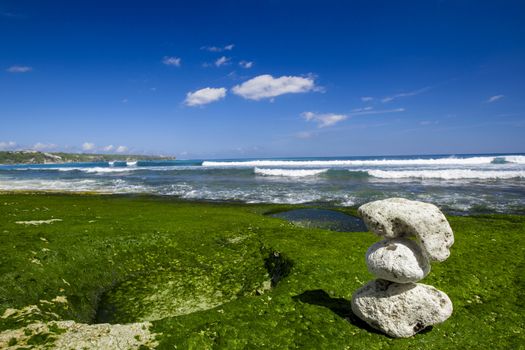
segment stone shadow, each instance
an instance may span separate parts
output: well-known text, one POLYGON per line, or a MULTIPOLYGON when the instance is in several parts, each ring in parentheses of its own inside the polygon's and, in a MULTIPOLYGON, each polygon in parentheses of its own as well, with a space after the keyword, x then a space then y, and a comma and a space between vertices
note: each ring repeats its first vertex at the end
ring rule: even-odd
MULTIPOLYGON (((351 308, 351 301, 341 298, 332 298, 326 291, 320 289, 316 290, 305 291, 301 294, 292 297, 293 300, 314 305, 326 307, 339 316, 355 326, 372 333, 379 334, 389 338, 391 337, 373 328, 354 314, 351 308)), ((415 336, 427 333, 432 330, 433 326, 429 326, 420 330, 415 336)))
POLYGON ((351 301, 341 298, 332 298, 326 291, 320 289, 314 290, 306 291, 291 298, 294 300, 313 305, 325 307, 329 309, 337 315, 355 326, 367 331, 378 334, 384 335, 384 334, 373 328, 356 316, 351 309, 351 301))

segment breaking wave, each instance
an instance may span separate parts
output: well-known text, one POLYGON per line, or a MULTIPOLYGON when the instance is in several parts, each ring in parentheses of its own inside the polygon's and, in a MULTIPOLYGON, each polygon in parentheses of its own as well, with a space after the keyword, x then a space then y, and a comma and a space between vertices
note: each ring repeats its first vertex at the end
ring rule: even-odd
POLYGON ((404 170, 400 171, 388 170, 367 170, 368 174, 376 178, 389 179, 403 179, 408 178, 431 179, 456 180, 457 179, 483 179, 487 180, 492 179, 506 179, 525 178, 525 171, 506 171, 484 170, 456 169, 448 169, 444 170, 404 170))
POLYGON ((508 155, 504 156, 493 156, 461 157, 403 159, 391 159, 341 160, 258 160, 236 161, 204 161, 201 166, 208 167, 333 167, 356 166, 404 166, 417 165, 421 166, 428 165, 439 165, 443 166, 450 165, 481 165, 499 163, 510 163, 525 164, 525 156, 515 155, 508 155))
POLYGON ((315 176, 324 173, 328 171, 328 169, 275 169, 255 168, 254 170, 255 174, 267 176, 295 177, 306 177, 315 176))

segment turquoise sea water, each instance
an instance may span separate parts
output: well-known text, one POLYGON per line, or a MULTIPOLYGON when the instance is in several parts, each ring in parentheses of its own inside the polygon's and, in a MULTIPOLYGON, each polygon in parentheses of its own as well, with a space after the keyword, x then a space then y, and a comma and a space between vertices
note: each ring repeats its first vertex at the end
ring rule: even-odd
POLYGON ((457 213, 488 212, 525 213, 525 154, 480 155, 452 155, 376 157, 294 158, 154 161, 82 163, 27 165, 0 165, 0 190, 47 190, 70 191, 95 191, 107 193, 147 193, 199 200, 229 200, 253 203, 307 203, 351 206, 382 198, 397 196, 435 203, 447 211, 457 213))

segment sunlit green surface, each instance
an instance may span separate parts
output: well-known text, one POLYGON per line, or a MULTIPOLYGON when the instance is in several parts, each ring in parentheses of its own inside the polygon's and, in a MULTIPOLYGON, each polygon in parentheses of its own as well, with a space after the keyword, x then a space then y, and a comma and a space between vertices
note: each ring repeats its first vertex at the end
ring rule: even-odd
MULTIPOLYGON (((365 270, 364 253, 377 238, 370 233, 351 233, 302 228, 262 214, 289 208, 284 206, 198 203, 173 201, 165 198, 45 194, 0 194, 0 316, 8 308, 18 309, 60 296, 67 296, 68 304, 50 304, 44 313, 32 314, 15 322, 9 318, 0 318, 0 330, 18 328, 35 321, 47 321, 56 318, 81 322, 133 322, 151 320, 161 348, 228 349, 257 348, 368 349, 443 349, 482 348, 517 349, 525 344, 524 325, 524 249, 525 220, 523 216, 502 215, 471 217, 448 217, 457 238, 447 262, 433 265, 431 273, 423 282, 445 291, 454 303, 454 313, 448 321, 410 339, 391 339, 368 329, 351 314, 349 303, 353 292, 373 277, 365 270), (49 223, 27 224, 15 222, 60 219, 49 223)), ((34 344, 52 343, 52 337, 34 337, 34 344)))

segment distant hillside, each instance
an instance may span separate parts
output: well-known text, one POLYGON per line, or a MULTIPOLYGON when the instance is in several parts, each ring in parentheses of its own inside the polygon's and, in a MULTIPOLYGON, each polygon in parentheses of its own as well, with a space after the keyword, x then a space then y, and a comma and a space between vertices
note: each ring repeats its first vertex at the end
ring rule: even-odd
POLYGON ((0 164, 35 164, 58 163, 81 162, 94 162, 117 161, 128 161, 151 160, 174 160, 175 157, 156 156, 134 155, 112 154, 83 154, 58 152, 50 153, 34 151, 0 151, 0 164))

